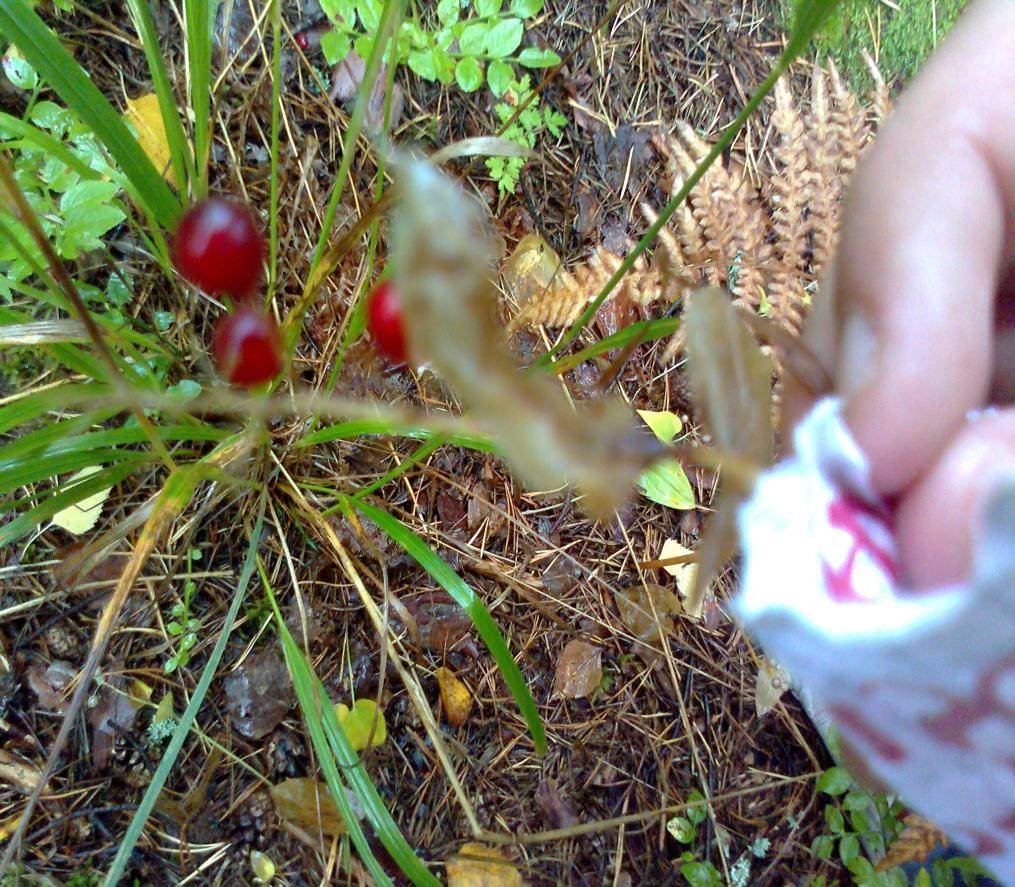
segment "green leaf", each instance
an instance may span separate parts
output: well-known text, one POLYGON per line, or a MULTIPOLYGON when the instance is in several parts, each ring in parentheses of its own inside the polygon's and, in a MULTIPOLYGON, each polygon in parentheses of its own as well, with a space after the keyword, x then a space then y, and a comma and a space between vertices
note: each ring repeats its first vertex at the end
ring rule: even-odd
POLYGON ((381 15, 384 5, 383 0, 358 0, 356 7, 361 22, 365 30, 371 34, 376 33, 380 25, 381 15))
POLYGON ((867 831, 869 825, 867 816, 863 811, 857 810, 849 812, 849 817, 851 828, 856 832, 862 833, 867 831))
POLYGON ((522 18, 528 18, 537 14, 543 9, 544 4, 544 0, 511 0, 510 12, 522 18))
POLYGON ((683 863, 680 869, 682 875, 692 887, 714 887, 723 883, 720 879, 717 871, 711 863, 698 861, 683 863))
POLYGON ((849 791, 842 800, 842 808, 848 811, 856 811, 866 809, 870 804, 870 798, 865 792, 859 791, 849 791))
POLYGON ((532 696, 499 628, 482 602, 456 572, 423 541, 399 520, 387 512, 361 500, 355 500, 352 504, 401 547, 469 614, 477 631, 492 655, 527 724, 538 755, 544 754, 547 747, 546 735, 532 696))
POLYGON ((638 486, 641 494, 652 501, 667 507, 679 510, 688 510, 696 507, 693 490, 680 462, 675 459, 665 459, 658 462, 644 472, 639 479, 638 486))
POLYGON ((31 117, 32 122, 48 131, 57 138, 64 138, 75 121, 70 112, 51 101, 39 101, 32 110, 31 117))
POLYGON ((488 35, 492 29, 490 25, 485 22, 471 22, 464 29, 459 38, 459 46, 461 54, 474 56, 481 55, 487 51, 487 43, 488 35))
POLYGON ((486 37, 486 50, 489 55, 495 58, 503 58, 512 54, 520 45, 523 34, 523 24, 521 20, 516 18, 508 18, 500 21, 492 27, 486 37))
POLYGON ((914 887, 932 887, 932 883, 930 875, 926 868, 921 867, 921 868, 917 874, 914 883, 914 887))
POLYGON ((119 307, 125 306, 132 301, 134 294, 132 290, 124 280, 120 274, 113 274, 108 281, 105 294, 106 298, 109 303, 119 307))
POLYGON ((530 68, 541 68, 550 67, 559 64, 561 60, 560 56, 555 52, 549 49, 540 49, 536 47, 526 47, 519 54, 517 60, 521 65, 530 68))
POLYGON ((667 830, 672 837, 680 843, 690 844, 694 841, 696 833, 696 828, 686 817, 678 816, 670 819, 666 825, 667 830))
POLYGON ((349 33, 336 29, 324 33, 321 37, 321 48, 328 63, 334 65, 343 60, 349 53, 353 47, 349 33))
POLYGON ((483 83, 483 72, 478 62, 473 57, 463 57, 459 61, 455 69, 455 77, 461 89, 468 93, 473 92, 479 88, 483 83))
POLYGON ((407 61, 408 66, 415 74, 423 79, 431 82, 437 79, 437 68, 433 54, 429 51, 414 51, 409 54, 407 61))
POLYGON ((81 67, 39 17, 22 3, 0 3, 0 31, 17 46, 43 78, 78 117, 97 134, 135 189, 140 198, 160 223, 171 228, 182 211, 179 202, 132 135, 118 113, 95 86, 81 67))
POLYGON ((439 0, 437 7, 437 16, 442 25, 449 26, 453 25, 458 21, 460 14, 460 5, 459 0, 439 0))
POLYGON ((687 808, 686 815, 690 821, 696 825, 703 823, 707 817, 707 806, 703 803, 705 799, 704 795, 698 790, 694 790, 689 793, 687 801, 695 805, 687 808))
POLYGON ((839 855, 842 862, 848 866, 859 855, 860 849, 859 842, 856 836, 851 834, 843 837, 840 842, 839 847, 839 855))
POLYGON ((833 837, 829 835, 820 835, 812 841, 811 851, 818 859, 829 859, 834 849, 835 841, 833 837))
POLYGON ((498 15, 502 6, 502 0, 474 0, 474 6, 477 16, 482 17, 492 17, 498 15))
POLYGON ((199 396, 202 390, 201 385, 194 380, 188 379, 184 379, 167 388, 167 394, 177 397, 186 402, 194 399, 199 396))
POLYGON ((662 443, 667 445, 671 444, 674 439, 683 429, 682 421, 675 413, 668 411, 637 410, 638 414, 662 443))
POLYGON ((842 834, 844 830, 844 821, 841 811, 833 805, 829 804, 824 809, 824 817, 829 828, 834 835, 842 834))
POLYGON ((321 0, 321 9, 325 14, 333 23, 351 26, 355 23, 355 15, 356 5, 355 0, 321 0))
POLYGON ((436 75, 438 81, 445 84, 449 84, 455 82, 456 70, 455 60, 447 53, 435 46, 430 51, 436 75))
POLYGON ((510 88, 514 77, 514 73, 510 65, 500 60, 493 60, 487 67, 487 82, 495 96, 499 97, 510 88))
POLYGON ((816 788, 818 792, 823 792, 832 796, 836 796, 844 794, 849 788, 852 782, 851 778, 847 771, 839 767, 832 767, 825 771, 819 778, 816 784, 816 788))
POLYGON ((35 70, 29 62, 18 54, 9 49, 4 56, 2 64, 4 72, 8 80, 15 86, 24 90, 34 90, 38 85, 38 76, 35 70))

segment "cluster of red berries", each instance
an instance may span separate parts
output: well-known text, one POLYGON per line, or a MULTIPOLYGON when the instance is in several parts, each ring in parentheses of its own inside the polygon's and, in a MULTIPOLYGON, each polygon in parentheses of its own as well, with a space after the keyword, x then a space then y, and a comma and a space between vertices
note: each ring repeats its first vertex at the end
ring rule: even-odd
MULTIPOLYGON (((176 269, 184 278, 210 295, 231 297, 233 309, 215 325, 211 352, 220 372, 234 385, 249 387, 269 382, 277 376, 283 365, 281 337, 275 320, 255 305, 256 293, 262 280, 265 244, 249 210, 236 202, 212 196, 192 206, 181 219, 172 242, 172 260, 176 269)), ((390 282, 382 282, 369 294, 367 306, 367 325, 378 351, 394 365, 404 364, 408 358, 402 314, 394 288, 390 282)))
POLYGON ((249 387, 269 382, 279 374, 283 366, 281 337, 275 320, 256 305, 256 294, 262 279, 266 245, 248 209, 234 202, 218 197, 211 197, 193 205, 181 219, 172 242, 172 260, 178 272, 187 280, 211 295, 231 297, 233 309, 217 323, 213 334, 212 355, 220 371, 233 385, 249 387))

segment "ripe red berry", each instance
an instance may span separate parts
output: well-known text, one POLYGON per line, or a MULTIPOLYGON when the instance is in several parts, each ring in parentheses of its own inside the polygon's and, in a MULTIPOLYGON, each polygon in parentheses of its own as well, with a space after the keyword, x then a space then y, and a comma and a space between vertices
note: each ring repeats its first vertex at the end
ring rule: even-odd
POLYGON ((383 282, 376 287, 370 295, 367 306, 367 326, 378 351, 391 362, 397 365, 405 363, 407 358, 407 344, 405 336, 402 311, 392 282, 383 282))
POLYGON ((295 35, 295 41, 299 48, 304 51, 308 51, 310 44, 309 37, 305 31, 301 31, 295 35))
POLYGON ((185 279, 212 295, 228 294, 238 301, 250 297, 261 281, 265 254, 264 241, 248 209, 234 202, 218 197, 211 197, 192 206, 181 219, 172 242, 172 258, 174 266, 185 279))
POLYGON ((233 385, 248 387, 272 381, 282 369, 282 342, 274 319, 250 307, 241 305, 218 321, 213 337, 212 353, 219 370, 233 385))

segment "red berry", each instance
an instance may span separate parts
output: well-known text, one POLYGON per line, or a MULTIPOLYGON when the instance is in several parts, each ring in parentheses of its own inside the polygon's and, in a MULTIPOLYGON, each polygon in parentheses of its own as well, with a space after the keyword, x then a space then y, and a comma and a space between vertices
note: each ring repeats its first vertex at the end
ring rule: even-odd
POLYGON ((264 242, 248 209, 234 202, 218 197, 211 197, 192 206, 181 219, 172 242, 172 258, 174 266, 185 279, 212 295, 227 294, 238 300, 249 298, 261 281, 265 254, 264 242))
POLYGON ((241 305, 218 321, 213 337, 212 354, 220 372, 234 385, 248 387, 272 381, 282 369, 282 346, 279 331, 273 319, 250 307, 241 305))
POLYGON ((304 51, 308 50, 310 43, 308 35, 304 30, 295 35, 295 41, 299 48, 304 51))
POLYGON ((397 365, 405 363, 407 358, 407 350, 402 311, 393 285, 389 282, 383 282, 376 287, 370 295, 367 306, 367 326, 378 351, 392 363, 397 365))

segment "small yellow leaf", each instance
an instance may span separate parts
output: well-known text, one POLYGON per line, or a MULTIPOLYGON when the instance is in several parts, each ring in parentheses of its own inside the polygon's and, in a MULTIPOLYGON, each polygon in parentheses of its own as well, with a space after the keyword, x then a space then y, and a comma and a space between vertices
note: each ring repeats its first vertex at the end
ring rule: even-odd
POLYGON ((161 699, 158 705, 153 719, 153 723, 159 723, 174 717, 173 696, 171 691, 165 694, 161 699))
POLYGON ((473 702, 473 698, 466 684, 462 681, 449 669, 445 667, 441 667, 436 670, 436 677, 439 685, 441 698, 447 719, 453 726, 458 727, 462 726, 468 718, 473 702))
POLYGON ((777 662, 766 657, 762 657, 759 665, 755 691, 755 702, 757 715, 761 717, 768 713, 774 708, 790 685, 790 676, 777 662))
POLYGON ((346 828, 345 823, 326 785, 311 778, 302 777, 288 779, 268 789, 280 817, 314 836, 320 829, 326 836, 335 837, 345 834, 346 828))
MULTIPOLYGON (((75 535, 80 535, 89 531, 95 526, 101 514, 103 505, 112 488, 108 488, 99 491, 84 499, 58 512, 53 518, 53 524, 62 528, 75 535)), ((90 476, 100 471, 102 467, 93 465, 85 468, 73 475, 63 486, 68 487, 86 479, 90 476)))
POLYGON ((149 702, 152 696, 153 688, 149 685, 138 679, 136 679, 132 682, 129 697, 132 708, 139 709, 149 702))
POLYGON ((525 887, 525 883, 518 871, 503 854, 501 849, 473 842, 464 845, 456 856, 446 862, 448 887, 525 887))
POLYGON ((637 410, 638 414, 663 444, 670 444, 682 430, 683 426, 681 419, 674 413, 666 411, 637 410))
MULTIPOLYGON (((676 578, 677 589, 683 599, 688 602, 688 596, 694 587, 698 568, 697 563, 688 563, 684 564, 676 564, 663 567, 665 571, 676 578)), ((675 540, 671 539, 664 543, 660 552, 659 559, 664 560, 688 555, 693 553, 675 540)), ((695 619, 701 619, 704 596, 701 595, 693 608, 685 607, 683 612, 689 617, 695 619)))
POLYGON ((266 884, 270 882, 274 879, 276 872, 276 868, 272 860, 264 853, 253 849, 250 854, 250 860, 252 868, 256 878, 260 881, 266 884))
POLYGON ((549 284, 560 265, 559 257, 549 244, 537 234, 530 234, 522 238, 513 252, 503 265, 502 272, 508 289, 521 305, 534 294, 544 289, 549 284))
POLYGON ((4 841, 14 833, 18 826, 23 815, 23 812, 18 812, 0 821, 0 841, 4 841))
POLYGON ((387 735, 386 724, 383 711, 379 710, 374 699, 360 699, 355 702, 352 710, 342 703, 335 705, 335 712, 354 750, 358 752, 366 748, 369 740, 370 747, 375 747, 384 743, 387 735))
POLYGON ((137 132, 139 144, 154 166, 166 179, 170 185, 177 185, 171 162, 171 153, 157 96, 153 93, 139 96, 136 100, 126 99, 127 111, 124 116, 137 132))

